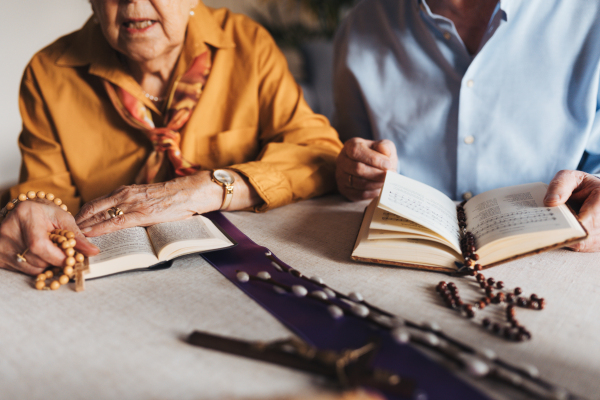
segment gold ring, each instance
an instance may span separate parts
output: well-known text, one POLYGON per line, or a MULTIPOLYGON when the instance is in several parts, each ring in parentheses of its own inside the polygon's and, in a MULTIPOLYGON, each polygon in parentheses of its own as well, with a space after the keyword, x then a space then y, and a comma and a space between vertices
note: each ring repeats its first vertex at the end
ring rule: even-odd
POLYGON ((25 259, 25 254, 28 252, 29 248, 26 248, 24 252, 22 254, 18 254, 16 255, 17 259, 17 262, 21 263, 26 262, 27 262, 26 257, 25 259))
POLYGON ((349 175, 349 185, 352 189, 353 185, 352 179, 353 177, 350 173, 349 175))
POLYGON ((111 219, 124 214, 124 213, 120 208, 116 207, 113 207, 107 210, 107 211, 111 219))

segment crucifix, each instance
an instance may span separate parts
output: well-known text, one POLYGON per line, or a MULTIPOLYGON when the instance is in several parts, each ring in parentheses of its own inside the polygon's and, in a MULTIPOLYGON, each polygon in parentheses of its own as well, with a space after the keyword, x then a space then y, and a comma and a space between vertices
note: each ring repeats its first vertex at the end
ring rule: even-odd
POLYGON ((75 291, 80 292, 85 290, 85 280, 84 273, 89 272, 89 266, 87 259, 83 262, 75 264, 74 268, 75 276, 75 291))

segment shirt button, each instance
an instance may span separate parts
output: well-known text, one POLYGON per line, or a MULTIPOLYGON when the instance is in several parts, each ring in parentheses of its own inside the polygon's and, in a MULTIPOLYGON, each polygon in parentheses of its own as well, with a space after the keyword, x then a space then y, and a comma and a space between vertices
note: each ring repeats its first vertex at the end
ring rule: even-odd
POLYGON ((450 32, 446 31, 443 35, 446 40, 450 40, 452 36, 450 32))
POLYGON ((466 84, 467 84, 467 87, 472 88, 474 85, 474 81, 472 80, 468 80, 466 84))
POLYGON ((465 136, 464 143, 468 145, 469 145, 474 143, 475 139, 473 136, 467 136, 466 138, 465 136))
POLYGON ((464 200, 468 200, 472 198, 473 196, 472 192, 464 192, 462 196, 464 200))

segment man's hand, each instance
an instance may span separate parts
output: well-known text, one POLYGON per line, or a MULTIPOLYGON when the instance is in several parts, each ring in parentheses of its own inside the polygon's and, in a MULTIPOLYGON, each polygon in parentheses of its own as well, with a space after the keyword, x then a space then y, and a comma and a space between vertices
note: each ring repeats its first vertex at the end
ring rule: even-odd
POLYGON ((569 200, 579 207, 579 219, 589 233, 589 237, 585 241, 574 244, 568 247, 576 251, 585 252, 595 252, 600 251, 600 179, 592 175, 580 171, 564 170, 557 173, 549 185, 544 201, 546 206, 557 206, 564 203, 569 200))
POLYGON ((389 140, 374 141, 357 138, 353 138, 346 142, 344 147, 337 159, 336 166, 336 178, 338 189, 344 196, 353 201, 368 199, 378 196, 385 180, 386 170, 396 171, 398 160, 395 145, 389 140))

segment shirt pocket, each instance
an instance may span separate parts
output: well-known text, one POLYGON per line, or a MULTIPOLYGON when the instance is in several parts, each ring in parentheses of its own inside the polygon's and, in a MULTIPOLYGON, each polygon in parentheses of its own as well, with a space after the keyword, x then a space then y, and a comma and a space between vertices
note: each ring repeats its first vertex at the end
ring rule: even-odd
POLYGON ((211 137, 209 143, 209 155, 211 160, 215 165, 215 167, 223 167, 255 160, 259 153, 259 141, 256 127, 247 127, 221 132, 211 137))

